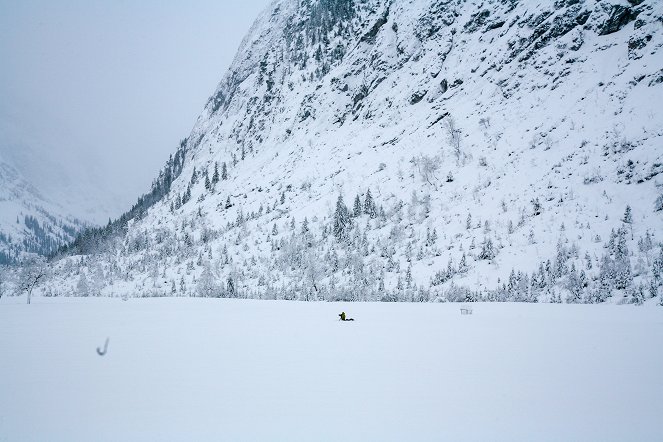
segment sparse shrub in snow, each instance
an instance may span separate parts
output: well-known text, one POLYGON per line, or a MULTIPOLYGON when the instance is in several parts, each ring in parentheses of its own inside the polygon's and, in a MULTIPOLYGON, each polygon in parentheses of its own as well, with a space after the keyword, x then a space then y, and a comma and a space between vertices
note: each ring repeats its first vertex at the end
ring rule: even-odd
POLYGON ((535 244, 536 242, 535 238, 534 231, 533 229, 530 229, 530 231, 528 235, 528 243, 531 244, 535 244))
POLYGON ((447 266, 446 270, 441 270, 437 272, 433 277, 431 281, 431 286, 436 286, 441 285, 452 278, 456 274, 456 270, 454 267, 452 258, 450 258, 447 266))
POLYGON ((614 252, 615 287, 618 289, 625 289, 632 284, 633 278, 629 256, 629 252, 626 245, 625 230, 623 229, 619 229, 618 240, 614 252))
POLYGON ((467 273, 467 272, 469 268, 466 261, 466 255, 464 252, 459 263, 458 268, 458 273, 462 274, 467 273))
POLYGON ((631 297, 631 303, 635 304, 636 305, 641 305, 644 303, 645 299, 645 288, 643 284, 639 284, 638 286, 633 288, 632 290, 631 297))
POLYGON ((522 210, 521 209, 519 219, 517 225, 519 228, 524 226, 526 222, 525 216, 525 212, 522 210))
POLYGON ((539 198, 533 198, 531 201, 533 213, 534 216, 537 216, 541 214, 542 208, 539 198))
POLYGON ((436 174, 439 169, 441 165, 441 159, 437 156, 430 157, 422 154, 418 157, 413 157, 411 161, 417 168, 423 182, 429 184, 435 188, 437 188, 436 182, 438 179, 436 174))
POLYGON ((353 211, 352 213, 354 217, 358 217, 362 215, 363 211, 361 202, 360 197, 359 195, 356 195, 353 206, 353 211))
POLYGON ((569 291, 570 295, 567 299, 567 303, 580 303, 584 300, 582 296, 584 288, 584 276, 581 278, 576 269, 575 264, 572 264, 571 269, 568 275, 566 287, 569 291))
POLYGON ((83 297, 88 297, 89 295, 89 288, 86 276, 84 272, 83 271, 80 275, 76 288, 77 290, 77 295, 83 297))
POLYGON ((655 282, 659 285, 663 282, 663 245, 660 250, 659 256, 653 261, 652 266, 652 275, 655 282))
POLYGON ((485 156, 480 156, 478 161, 479 165, 479 166, 483 167, 487 167, 487 160, 485 156))
POLYGON ((364 203, 363 208, 363 213, 369 215, 372 219, 376 218, 378 214, 376 204, 371 194, 370 189, 368 189, 366 194, 364 203))
POLYGON ((412 275, 412 264, 410 263, 406 271, 405 280, 405 287, 408 289, 412 287, 413 278, 412 275))
POLYGON ((616 277, 616 273, 613 261, 608 254, 604 254, 601 260, 599 270, 599 277, 598 296, 596 298, 597 301, 601 302, 605 301, 605 297, 609 296, 613 288, 616 277))
POLYGON ((660 195, 659 195, 655 201, 654 206, 654 210, 657 211, 662 211, 663 209, 663 193, 660 195))
POLYGON ((217 285, 216 280, 209 265, 206 265, 204 268, 202 273, 196 284, 196 291, 198 296, 205 297, 221 297, 221 292, 220 287, 217 285))
POLYGON ((449 287, 444 294, 445 299, 450 302, 476 302, 477 298, 475 294, 469 289, 465 287, 458 286, 452 283, 451 283, 449 287))
POLYGON ((544 150, 547 151, 551 149, 553 145, 553 141, 548 133, 547 135, 544 139, 544 150))
POLYGON ((447 133, 448 140, 452 148, 453 153, 456 158, 457 164, 460 164, 461 159, 462 155, 461 148, 461 138, 462 132, 458 127, 453 117, 449 116, 445 121, 445 126, 447 133))
POLYGON ((482 247, 478 257, 481 260, 493 260, 496 256, 496 252, 491 238, 485 238, 482 244, 482 247))
POLYGON ((651 233, 647 229, 645 236, 640 238, 638 242, 638 249, 641 253, 645 253, 646 254, 653 249, 653 241, 651 233))
POLYGON ((552 290, 550 297, 550 302, 552 303, 556 303, 558 304, 562 302, 560 294, 555 290, 552 290))
MULTIPOLYGON (((623 137, 618 138, 620 139, 615 139, 612 143, 606 144, 604 148, 604 155, 617 154, 622 154, 628 152, 632 150, 636 147, 635 143, 627 140, 623 137)), ((615 130, 615 138, 619 137, 619 133, 615 130)))
POLYGON ((226 287, 226 292, 228 296, 229 297, 234 298, 232 297, 236 297, 237 293, 236 292, 235 281, 233 277, 229 276, 227 280, 226 287))
POLYGON ((415 297, 415 301, 420 302, 428 302, 430 299, 430 294, 428 290, 424 289, 424 287, 420 286, 416 292, 415 297))
POLYGON ((425 246, 429 247, 433 246, 436 243, 437 239, 437 232, 435 228, 433 228, 432 233, 429 226, 427 229, 426 236, 425 246))

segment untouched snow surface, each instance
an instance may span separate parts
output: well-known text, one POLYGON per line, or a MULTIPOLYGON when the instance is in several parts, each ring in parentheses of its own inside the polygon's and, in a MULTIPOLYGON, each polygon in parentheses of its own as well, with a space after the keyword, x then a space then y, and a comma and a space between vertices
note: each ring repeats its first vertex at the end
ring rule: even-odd
POLYGON ((378 304, 294 303, 275 301, 164 299, 36 299, 32 305, 18 304, 21 298, 3 298, 0 311, 0 440, 188 440, 307 440, 512 440, 662 440, 663 373, 663 309, 651 306, 516 304, 474 304, 472 315, 460 316, 459 304, 378 304), (357 321, 340 323, 336 315, 344 310, 357 321), (95 350, 110 338, 107 355, 100 357, 95 350))

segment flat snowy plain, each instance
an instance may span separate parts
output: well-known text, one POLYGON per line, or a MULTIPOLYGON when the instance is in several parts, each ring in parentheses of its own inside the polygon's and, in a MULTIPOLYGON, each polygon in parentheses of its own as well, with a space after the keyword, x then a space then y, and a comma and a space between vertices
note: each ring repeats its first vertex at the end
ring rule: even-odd
POLYGON ((31 306, 21 298, 3 298, 0 303, 0 441, 232 440, 311 441, 547 440, 620 441, 663 440, 663 308, 654 306, 519 304, 473 304, 473 315, 460 315, 460 304, 353 304, 193 299, 128 299, 35 298, 31 306), (356 322, 338 322, 337 314, 344 309, 356 322), (96 353, 108 336, 110 342, 105 357, 96 353))

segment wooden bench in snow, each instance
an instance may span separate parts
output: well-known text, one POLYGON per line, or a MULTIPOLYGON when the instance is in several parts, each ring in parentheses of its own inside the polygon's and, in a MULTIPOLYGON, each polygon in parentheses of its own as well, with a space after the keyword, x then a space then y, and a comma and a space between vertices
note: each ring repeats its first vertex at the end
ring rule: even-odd
POLYGON ((471 315, 472 313, 472 308, 468 307, 461 307, 460 309, 461 315, 471 315))

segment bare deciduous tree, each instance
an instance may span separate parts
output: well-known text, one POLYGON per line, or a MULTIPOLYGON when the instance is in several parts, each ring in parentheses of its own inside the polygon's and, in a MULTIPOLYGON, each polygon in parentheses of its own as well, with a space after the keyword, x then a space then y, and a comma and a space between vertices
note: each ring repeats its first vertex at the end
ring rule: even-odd
POLYGON ((461 148, 461 131, 458 127, 453 117, 449 116, 445 121, 448 139, 453 151, 456 158, 457 164, 460 164, 462 155, 461 148))
POLYGON ((32 292, 38 285, 42 279, 46 276, 47 268, 46 260, 42 257, 38 257, 24 264, 19 275, 17 287, 19 293, 27 292, 27 304, 31 303, 32 292))
POLYGON ((436 189, 438 188, 435 182, 439 178, 437 178, 436 174, 440 167, 441 161, 438 156, 430 157, 422 154, 418 157, 413 157, 412 162, 417 168, 420 174, 423 181, 431 185, 436 189))

